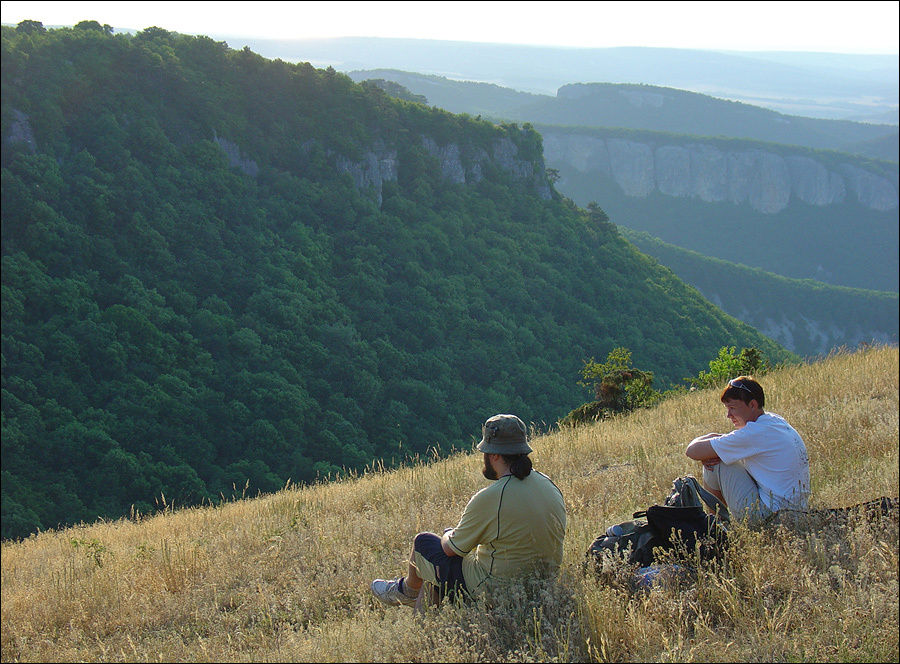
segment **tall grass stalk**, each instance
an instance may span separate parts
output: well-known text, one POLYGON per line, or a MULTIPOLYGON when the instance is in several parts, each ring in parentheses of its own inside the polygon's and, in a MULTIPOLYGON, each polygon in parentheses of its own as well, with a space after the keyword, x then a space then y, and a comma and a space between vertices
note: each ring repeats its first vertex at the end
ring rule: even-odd
MULTIPOLYGON (((898 661, 898 540, 896 520, 772 534, 738 528, 732 534, 727 568, 701 567, 695 583, 664 585, 636 595, 624 584, 609 583, 582 572, 583 551, 602 529, 665 497, 675 477, 700 470, 682 454, 687 442, 701 432, 730 430, 714 390, 690 392, 649 409, 588 426, 540 435, 533 441, 535 467, 553 477, 565 495, 569 518, 563 569, 558 584, 527 582, 492 597, 490 605, 441 605, 417 619, 409 609, 385 609, 367 592, 370 579, 401 574, 415 533, 454 525, 470 495, 483 486, 478 457, 463 453, 387 472, 377 462, 359 476, 214 506, 170 510, 151 517, 97 523, 48 532, 2 545, 2 661, 837 661, 898 661)), ((814 508, 846 506, 898 492, 898 349, 869 348, 766 374, 767 410, 782 414, 802 433, 810 452, 814 508)))

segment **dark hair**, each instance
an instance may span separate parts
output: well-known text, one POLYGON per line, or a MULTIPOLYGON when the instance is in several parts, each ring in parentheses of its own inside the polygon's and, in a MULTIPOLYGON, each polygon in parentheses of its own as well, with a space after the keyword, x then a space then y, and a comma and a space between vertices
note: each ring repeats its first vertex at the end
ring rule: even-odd
POLYGON ((527 454, 518 454, 516 455, 502 455, 502 457, 509 467, 510 472, 516 477, 521 480, 528 476, 532 469, 532 462, 527 454))
POLYGON ((750 400, 755 400, 760 408, 764 408, 765 398, 762 386, 750 376, 738 376, 728 382, 720 397, 720 401, 724 403, 727 400, 739 400, 749 405, 750 400))

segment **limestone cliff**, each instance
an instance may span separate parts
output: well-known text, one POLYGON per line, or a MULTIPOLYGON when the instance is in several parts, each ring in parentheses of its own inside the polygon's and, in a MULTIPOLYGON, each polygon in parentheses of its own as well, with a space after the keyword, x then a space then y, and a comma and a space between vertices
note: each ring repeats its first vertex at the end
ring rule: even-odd
POLYGON ((12 109, 12 120, 8 135, 3 137, 3 145, 23 144, 29 152, 34 153, 37 149, 35 137, 27 116, 18 109, 12 109))
MULTIPOLYGON (((551 190, 546 177, 543 159, 533 161, 521 157, 514 142, 507 138, 498 139, 490 147, 490 153, 485 148, 472 145, 463 145, 453 142, 440 145, 431 136, 422 136, 421 141, 426 152, 436 159, 443 179, 454 184, 470 184, 480 182, 484 176, 484 168, 489 164, 507 173, 515 180, 525 182, 535 190, 542 199, 550 200, 551 190)), ((350 174, 359 189, 372 189, 380 206, 382 199, 382 186, 385 181, 397 181, 398 165, 397 151, 378 139, 360 161, 352 161, 340 155, 334 156, 336 166, 342 171, 350 174)))
MULTIPOLYGON (((439 145, 431 136, 422 136, 421 141, 425 151, 436 158, 443 178, 454 184, 476 183, 482 180, 485 166, 490 164, 511 175, 513 180, 528 182, 543 200, 551 199, 551 189, 546 177, 543 158, 534 161, 520 157, 516 144, 508 138, 497 139, 492 143, 490 153, 483 147, 453 143, 439 145)), ((383 183, 398 180, 398 151, 379 138, 359 160, 352 160, 332 150, 327 151, 335 167, 340 171, 350 175, 358 189, 372 191, 379 205, 381 204, 383 183)), ((214 132, 212 140, 222 151, 231 166, 252 177, 257 177, 259 170, 257 162, 250 158, 238 144, 214 132)), ((37 144, 26 114, 14 109, 14 117, 7 135, 2 138, 5 145, 25 144, 30 152, 37 151, 37 144)), ((312 140, 303 145, 307 151, 314 144, 312 140)))
POLYGON ((724 147, 718 142, 667 140, 663 138, 640 140, 612 136, 600 136, 552 128, 543 128, 544 153, 547 164, 553 168, 571 167, 581 173, 596 173, 598 178, 611 178, 628 197, 645 197, 654 192, 682 198, 697 198, 703 201, 745 204, 762 213, 771 214, 782 211, 793 198, 816 207, 852 200, 869 209, 887 211, 898 209, 898 187, 896 171, 890 176, 870 171, 856 164, 821 160, 800 152, 787 155, 760 147, 724 147))
POLYGON ((258 176, 259 169, 258 165, 255 161, 245 157, 242 153, 238 145, 226 139, 218 137, 214 132, 214 141, 224 153, 231 166, 237 168, 247 175, 254 177, 258 176))

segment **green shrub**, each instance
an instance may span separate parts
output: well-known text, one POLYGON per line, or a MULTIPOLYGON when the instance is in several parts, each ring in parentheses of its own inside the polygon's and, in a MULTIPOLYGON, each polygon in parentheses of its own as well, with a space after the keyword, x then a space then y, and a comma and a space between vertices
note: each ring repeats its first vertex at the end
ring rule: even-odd
POLYGON ((720 386, 735 377, 742 375, 762 375, 769 369, 769 362, 760 351, 753 347, 741 349, 740 353, 736 353, 736 347, 723 347, 719 350, 717 357, 709 362, 710 371, 706 372, 701 370, 696 377, 684 379, 692 386, 698 388, 706 388, 720 386))

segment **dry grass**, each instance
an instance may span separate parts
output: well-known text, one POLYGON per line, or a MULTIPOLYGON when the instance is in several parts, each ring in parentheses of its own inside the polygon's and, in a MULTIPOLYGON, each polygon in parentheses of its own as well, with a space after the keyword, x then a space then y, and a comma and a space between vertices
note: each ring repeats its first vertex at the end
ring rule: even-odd
MULTIPOLYGON (((645 411, 592 426, 555 432, 535 440, 534 465, 555 479, 566 497, 569 516, 564 567, 559 585, 528 583, 494 598, 490 612, 482 606, 444 606, 417 620, 408 609, 384 609, 368 595, 369 580, 402 572, 414 533, 454 525, 470 494, 485 484, 478 471, 479 459, 463 454, 386 473, 377 467, 359 477, 211 507, 177 510, 137 521, 120 520, 47 533, 2 546, 2 661, 796 661, 898 661, 898 537, 896 521, 765 537, 760 531, 733 532, 728 569, 702 568, 695 583, 659 587, 643 595, 582 575, 580 564, 588 544, 605 526, 665 497, 674 477, 699 471, 682 453, 687 442, 698 433, 729 429, 713 392, 693 392, 645 411)), ((785 415, 802 434, 810 451, 814 507, 845 506, 898 492, 898 353, 896 348, 873 348, 770 374, 764 379, 770 410, 785 415)))

